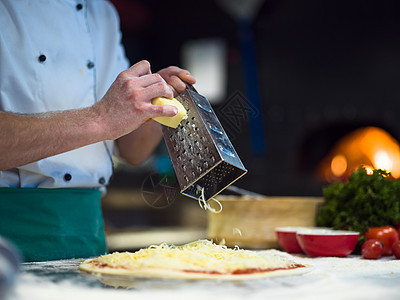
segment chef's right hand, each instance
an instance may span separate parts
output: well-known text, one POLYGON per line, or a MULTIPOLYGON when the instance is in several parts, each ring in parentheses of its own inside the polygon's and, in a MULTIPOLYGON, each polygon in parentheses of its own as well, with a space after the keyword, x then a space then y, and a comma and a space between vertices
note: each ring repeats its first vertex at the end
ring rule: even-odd
POLYGON ((177 113, 177 109, 173 106, 163 105, 151 105, 151 99, 158 97, 162 97, 173 98, 173 91, 160 75, 156 73, 152 74, 150 68, 150 63, 144 60, 137 63, 128 69, 120 73, 103 98, 97 103, 93 107, 99 117, 106 131, 107 139, 112 140, 116 139, 131 132, 139 127, 148 120, 154 117, 163 116, 173 116, 177 113))

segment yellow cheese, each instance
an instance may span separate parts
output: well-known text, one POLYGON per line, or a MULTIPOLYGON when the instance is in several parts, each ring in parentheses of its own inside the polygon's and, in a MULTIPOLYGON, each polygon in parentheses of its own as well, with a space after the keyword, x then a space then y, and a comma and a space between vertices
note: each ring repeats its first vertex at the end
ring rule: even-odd
POLYGON ((173 128, 177 128, 177 127, 183 119, 187 118, 187 112, 183 105, 176 99, 174 98, 171 99, 159 97, 157 98, 152 99, 152 104, 155 105, 171 105, 177 107, 178 111, 178 112, 175 116, 169 117, 154 117, 153 119, 158 122, 166 126, 172 127, 173 128))
POLYGON ((120 253, 116 252, 98 257, 95 261, 101 265, 104 264, 108 266, 116 268, 121 267, 128 269, 153 268, 159 268, 175 270, 211 271, 215 271, 223 273, 230 272, 240 269, 246 269, 259 268, 263 269, 286 268, 296 265, 292 257, 277 250, 254 251, 235 248, 234 250, 222 245, 218 245, 207 240, 200 240, 181 246, 170 246, 164 243, 160 245, 152 246, 133 253, 129 252, 120 253))

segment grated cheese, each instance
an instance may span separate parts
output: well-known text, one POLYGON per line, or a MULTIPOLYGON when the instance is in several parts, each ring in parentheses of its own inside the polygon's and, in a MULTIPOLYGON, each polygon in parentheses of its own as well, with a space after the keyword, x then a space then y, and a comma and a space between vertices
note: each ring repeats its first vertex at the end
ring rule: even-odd
POLYGON ((201 191, 201 195, 199 196, 198 201, 200 207, 205 210, 208 210, 214 213, 220 213, 222 210, 222 205, 217 199, 213 198, 211 198, 207 201, 205 200, 204 191, 204 186, 201 191), (219 205, 219 209, 217 210, 212 207, 211 206, 209 202, 211 201, 211 200, 215 202, 219 205))
POLYGON ((286 268, 295 266, 296 264, 292 259, 292 257, 276 250, 255 251, 240 249, 236 246, 234 250, 222 245, 218 245, 208 240, 199 240, 194 242, 180 246, 170 246, 165 243, 158 245, 153 245, 133 253, 129 252, 121 253, 117 252, 110 254, 101 256, 95 259, 96 265, 104 265, 114 268, 132 269, 149 268, 196 271, 212 271, 224 273, 228 273, 240 269, 263 269, 286 268))

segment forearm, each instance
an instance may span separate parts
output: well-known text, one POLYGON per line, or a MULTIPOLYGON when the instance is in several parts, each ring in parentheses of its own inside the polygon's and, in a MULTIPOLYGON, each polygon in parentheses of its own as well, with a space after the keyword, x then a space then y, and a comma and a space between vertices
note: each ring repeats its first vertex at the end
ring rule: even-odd
POLYGON ((162 133, 160 125, 153 120, 149 120, 136 130, 127 135, 121 137, 117 140, 117 144, 120 156, 129 163, 134 165, 138 165, 147 159, 158 145, 162 138, 162 133))
POLYGON ((52 112, 40 114, 19 114, 4 112, 0 112, 0 170, 5 170, 32 162, 44 158, 100 141, 104 135, 99 117, 94 109, 88 108, 72 110, 58 112, 52 112))
MULTIPOLYGON (((168 85, 159 74, 151 74, 150 65, 147 61, 141 61, 130 68, 120 73, 103 98, 91 107, 79 109, 39 114, 18 114, 0 111, 0 170, 5 170, 78 148, 104 140, 118 140, 121 156, 133 164, 138 164, 145 160, 157 146, 162 137, 160 125, 150 119, 154 117, 165 116, 172 116, 176 114, 176 107, 166 105, 152 105, 151 99, 158 97, 172 98, 174 93, 169 84, 174 87, 180 82, 176 74, 181 73, 181 69, 168 68, 163 71, 164 76, 170 79, 168 85)), ((185 73, 183 77, 194 82, 190 75, 185 73)))

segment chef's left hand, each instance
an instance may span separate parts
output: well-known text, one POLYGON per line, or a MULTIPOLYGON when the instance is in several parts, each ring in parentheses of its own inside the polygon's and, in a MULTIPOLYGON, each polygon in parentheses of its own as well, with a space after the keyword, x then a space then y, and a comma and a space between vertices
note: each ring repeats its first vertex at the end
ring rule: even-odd
POLYGON ((186 88, 185 82, 189 84, 194 84, 196 81, 194 77, 192 77, 189 71, 185 70, 175 66, 170 66, 159 71, 158 73, 167 83, 173 90, 174 92, 174 96, 176 96, 180 93, 184 91, 186 88))

